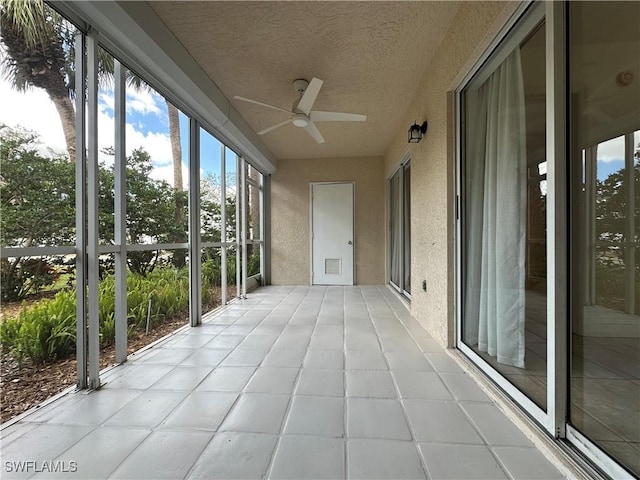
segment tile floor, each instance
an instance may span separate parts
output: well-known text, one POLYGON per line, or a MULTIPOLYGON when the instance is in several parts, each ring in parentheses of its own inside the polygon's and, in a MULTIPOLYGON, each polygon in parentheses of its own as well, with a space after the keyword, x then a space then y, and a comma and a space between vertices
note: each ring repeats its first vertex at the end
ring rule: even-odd
MULTIPOLYGON (((640 339, 637 335, 630 337, 597 337, 572 334, 571 378, 569 419, 571 424, 632 471, 640 472, 640 339)), ((542 408, 546 408, 547 382, 546 374, 547 364, 546 345, 547 339, 546 296, 528 290, 527 299, 525 345, 526 349, 525 360, 526 368, 522 369, 498 363, 495 358, 472 347, 483 359, 542 408)), ((630 317, 599 306, 585 307, 591 317, 617 316, 630 317)))
POLYGON ((104 387, 98 392, 69 394, 2 430, 2 478, 207 478, 278 478, 301 479, 340 478, 557 479, 563 476, 484 394, 472 379, 451 359, 408 313, 401 300, 385 286, 357 287, 267 287, 205 319, 202 327, 183 330, 103 375, 104 387), (68 471, 46 472, 54 468, 68 471))

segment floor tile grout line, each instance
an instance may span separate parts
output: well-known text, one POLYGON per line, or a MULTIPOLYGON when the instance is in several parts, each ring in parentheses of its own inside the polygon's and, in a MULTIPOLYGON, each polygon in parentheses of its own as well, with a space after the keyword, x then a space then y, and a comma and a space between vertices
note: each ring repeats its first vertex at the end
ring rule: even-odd
MULTIPOLYGON (((108 479, 112 478, 113 475, 126 461, 129 458, 153 435, 157 431, 153 430, 133 449, 129 453, 119 464, 106 478, 108 479)), ((199 454, 195 458, 191 466, 187 470, 183 478, 186 478, 193 468, 198 459, 200 458, 209 444, 215 437, 215 432, 211 432, 211 436, 209 439, 200 450, 199 454)), ((170 432, 172 430, 167 430, 170 432)), ((204 431, 201 432, 205 433, 204 431)))
MULTIPOLYGON (((216 428, 213 431, 212 437, 196 459, 187 473, 186 478, 193 469, 207 447, 221 431, 219 429, 232 412, 239 402, 242 396, 245 392, 245 389, 257 372, 259 367, 251 367, 255 370, 243 388, 240 392, 227 392, 236 395, 236 397, 216 428)), ((201 385, 220 365, 222 361, 234 352, 237 351, 240 344, 238 344, 230 350, 228 354, 215 366, 213 367, 212 371, 199 382, 190 392, 180 404, 181 405, 188 399, 190 395, 196 392, 197 387, 201 385)), ((254 331, 261 322, 258 324, 253 326, 249 333, 242 335, 245 339, 254 331)), ((176 406, 171 413, 175 412, 179 406, 176 406)), ((163 421, 166 421, 169 415, 166 415, 163 421)), ((162 426, 162 421, 158 426, 162 426)))
MULTIPOLYGON (((219 429, 232 412, 239 402, 247 386, 250 382, 257 372, 259 367, 255 367, 254 372, 248 380, 242 391, 238 392, 234 401, 216 428, 211 438, 200 454, 195 460, 191 467, 187 473, 184 478, 188 478, 193 471, 200 457, 201 457, 208 447, 220 433, 222 433, 219 429)), ((239 345, 238 345, 232 349, 227 356, 237 349, 239 345)), ((222 361, 212 369, 215 370, 222 361)), ((255 330, 256 326, 251 331, 251 332, 255 330)), ((251 333, 245 335, 245 339, 249 334, 251 333)), ((265 353, 266 358, 267 353, 265 353)), ((272 452, 273 457, 274 452, 272 452)))
MULTIPOLYGON (((459 401, 457 401, 458 407, 462 411, 466 418, 468 423, 470 423, 476 432, 480 437, 484 443, 484 445, 489 451, 497 463, 503 471, 507 476, 507 477, 512 479, 513 477, 509 471, 494 450, 492 444, 473 419, 463 406, 459 401)), ((498 409, 502 413, 503 413, 498 406, 493 403, 489 404, 498 409)))
POLYGON ((216 437, 220 432, 216 430, 212 435, 208 442, 207 442, 202 450, 198 456, 196 457, 191 466, 187 471, 183 478, 188 479, 194 470, 197 464, 198 464, 198 460, 202 457, 204 453, 207 449, 213 442, 216 437))
MULTIPOLYGON (((210 376, 217 367, 217 365, 206 375, 185 395, 183 399, 179 402, 157 423, 150 428, 154 431, 158 428, 161 427, 168 417, 174 413, 182 404, 186 402, 190 395, 194 393, 199 385, 207 378, 210 376)), ((151 391, 151 387, 160 381, 176 369, 181 364, 178 363, 164 375, 159 378, 148 387, 142 390, 144 392, 151 391)), ((138 395, 129 401, 129 402, 106 419, 100 426, 104 427, 107 422, 134 401, 134 400, 140 396, 138 395)), ((176 391, 170 389, 166 391, 176 391)), ((164 390, 158 390, 158 392, 162 392, 164 390)), ((185 359, 181 361, 187 360, 185 359)))
MULTIPOLYGON (((452 373, 450 372, 439 372, 427 357, 426 359, 432 366, 439 379, 443 384, 452 397, 453 402, 457 405, 459 410, 462 410, 468 423, 470 423, 474 429, 480 436, 485 445, 491 452, 491 453, 495 458, 496 456, 491 447, 491 445, 467 412, 463 407, 461 402, 466 401, 459 398, 454 392, 441 374, 444 373, 452 373)), ((490 404, 497 408, 498 408, 494 401, 490 401, 488 402, 478 402, 476 403, 490 404)), ((473 380, 477 385, 477 382, 464 371, 462 373, 473 380)), ((501 462, 500 464, 502 469, 506 471, 501 462)), ((409 330, 409 334, 415 339, 409 330)))
MULTIPOLYGON (((400 394, 400 386, 395 376, 396 370, 391 370, 391 365, 382 345, 381 328, 389 325, 384 313, 382 317, 378 317, 374 310, 371 300, 382 296, 385 304, 393 314, 393 321, 401 324, 412 340, 417 343, 414 333, 408 327, 398 316, 397 305, 392 305, 389 299, 389 295, 381 294, 375 298, 370 291, 366 296, 361 287, 357 287, 358 295, 362 299, 368 313, 367 324, 371 324, 376 335, 377 345, 381 353, 390 375, 396 392, 396 398, 392 399, 400 403, 402 412, 412 437, 408 442, 413 444, 417 451, 425 475, 429 478, 429 472, 425 457, 420 447, 420 443, 448 445, 446 442, 419 442, 416 438, 413 426, 409 423, 408 414, 404 404, 404 400, 400 394)), ((321 324, 318 319, 323 317, 323 305, 325 307, 324 316, 327 316, 327 309, 332 310, 335 295, 331 295, 331 289, 325 288, 320 299, 314 295, 313 303, 320 303, 320 307, 316 313, 312 329, 308 335, 309 339, 305 346, 301 366, 288 368, 298 368, 293 384, 280 425, 279 433, 275 435, 267 434, 276 438, 266 471, 267 476, 272 476, 276 454, 281 444, 281 439, 286 437, 286 426, 289 421, 297 388, 301 379, 301 372, 304 367, 304 363, 311 350, 310 338, 314 336, 315 331, 321 324), (325 302, 331 297, 331 302, 325 302)), ((347 434, 348 430, 347 385, 346 371, 355 369, 348 369, 346 364, 347 342, 347 328, 349 321, 347 314, 347 289, 342 287, 339 290, 342 301, 342 330, 343 340, 340 355, 342 362, 342 380, 343 394, 341 398, 344 407, 343 424, 344 433, 342 437, 314 434, 291 434, 294 435, 334 439, 342 438, 344 462, 344 475, 348 478, 349 467, 348 456, 349 452, 348 442, 352 440, 367 440, 367 437, 351 437, 347 434)), ((301 308, 301 302, 310 297, 310 290, 307 286, 304 296, 298 300, 296 308, 290 313, 286 313, 289 317, 285 327, 276 335, 276 339, 262 354, 262 359, 257 366, 251 366, 253 372, 240 392, 224 392, 236 395, 235 399, 216 428, 204 431, 202 433, 210 434, 210 438, 206 441, 200 452, 187 471, 187 476, 191 474, 198 461, 217 435, 224 433, 218 430, 233 411, 242 395, 246 393, 246 388, 254 377, 259 369, 265 367, 264 363, 267 356, 274 350, 274 346, 285 328, 290 325, 295 312, 301 308)), ((509 479, 514 477, 495 451, 493 447, 512 447, 514 445, 490 444, 465 407, 467 404, 490 405, 496 406, 494 402, 487 402, 459 399, 450 388, 441 375, 449 372, 437 370, 429 359, 425 357, 428 363, 433 367, 433 371, 453 398, 445 403, 455 403, 463 412, 466 421, 471 424, 484 443, 484 447, 488 449, 496 463, 509 479)), ((181 400, 160 420, 153 427, 138 427, 149 432, 128 453, 109 475, 112 476, 135 451, 148 441, 152 434, 159 431, 190 431, 186 428, 184 429, 176 428, 172 429, 163 427, 163 422, 175 412, 196 390, 220 365, 228 355, 239 350, 239 344, 230 349, 223 349, 228 351, 224 358, 217 363, 207 375, 191 389, 185 392, 185 397, 181 400)), ((151 391, 150 387, 140 390, 140 393, 132 398, 116 411, 111 413, 100 425, 89 425, 89 432, 71 445, 59 455, 59 457, 79 443, 89 435, 104 428, 120 428, 116 426, 105 425, 108 421, 147 391, 151 391)), ((160 381, 180 366, 189 367, 181 364, 186 358, 180 362, 170 364, 171 369, 162 376, 155 380, 154 384, 160 381)), ((245 339, 269 318, 270 312, 256 324, 252 326, 252 330, 242 335, 245 339)), ((273 309, 275 305, 282 305, 288 295, 281 297, 277 304, 269 304, 268 307, 273 309)), ((451 445, 469 445, 480 447, 480 444, 467 444, 463 442, 452 442, 451 445)), ((236 320, 246 315, 252 310, 247 308, 236 320)), ((407 442, 406 440, 378 439, 393 442, 407 442)), ((381 293, 383 289, 376 286, 376 292, 381 293)), ((124 388, 119 390, 127 390, 138 391, 138 389, 124 388)), ((205 346, 195 348, 193 354, 205 346)), ((326 395, 307 394, 316 397, 326 395)), ((274 366, 274 368, 286 368, 281 366, 274 366)), ((535 446, 531 445, 530 449, 535 450, 535 446)), ((221 332, 212 336, 216 337, 221 334, 221 332)), ((255 433, 265 434, 263 431, 255 433)), ((467 374, 463 370, 462 375, 467 374)), ((261 300, 255 304, 259 305, 261 300)), ((198 364, 191 367, 198 367, 198 364)), ((161 392, 165 390, 157 390, 161 392)))
MULTIPOLYGON (((409 421, 408 413, 406 410, 404 399, 401 399, 400 402, 402 410, 410 429, 416 450, 420 458, 421 464, 427 478, 432 478, 432 476, 429 469, 427 460, 420 447, 420 443, 417 439, 412 425, 409 421)), ((423 354, 422 349, 418 343, 413 333, 408 329, 406 324, 402 322, 396 311, 389 302, 386 295, 381 295, 389 307, 393 312, 399 324, 401 324, 416 346, 423 354)), ((452 399, 456 399, 456 397, 440 376, 438 371, 432 363, 423 355, 426 361, 430 364, 433 369, 433 372, 437 374, 437 378, 441 381, 447 390, 451 395, 452 399)), ((394 375, 391 376, 399 391, 399 385, 397 385, 397 381, 394 375)))
POLYGON ((113 474, 125 463, 127 459, 131 457, 136 450, 149 439, 149 438, 154 432, 154 430, 150 430, 148 434, 144 436, 138 444, 128 452, 128 453, 118 464, 109 474, 105 478, 107 479, 112 478, 113 474))
MULTIPOLYGON (((441 375, 441 373, 450 373, 448 372, 440 372, 431 362, 424 354, 423 356, 426 361, 430 364, 437 376, 451 396, 456 403, 461 401, 458 397, 453 391, 445 380, 441 375)), ((413 334, 399 318, 395 310, 389 303, 385 295, 381 297, 383 297, 398 319, 398 320, 403 326, 418 348, 422 351, 413 334)), ((463 375, 467 373, 463 371, 463 375)), ((443 352, 444 354, 444 348, 442 348, 443 352)), ((404 409, 404 403, 403 406, 404 409)))
MULTIPOLYGON (((55 456, 55 459, 61 459, 68 451, 90 435, 98 428, 101 428, 98 426, 90 426, 89 430, 86 434, 81 436, 81 437, 71 444, 65 449, 55 456)), ((68 426, 74 428, 81 428, 87 426, 79 425, 58 425, 61 426, 68 426)), ((34 474, 27 478, 35 477, 35 471, 34 474)), ((38 424, 41 425, 47 425, 46 423, 44 424, 38 424)), ((52 426, 58 426, 57 424, 52 426)))
MULTIPOLYGON (((294 383, 293 389, 289 397, 288 403, 280 426, 280 430, 277 435, 277 439, 266 470, 264 478, 267 479, 271 478, 272 472, 274 467, 275 459, 278 453, 284 433, 293 402, 293 398, 301 377, 302 366, 298 369, 298 374, 294 383)), ((302 302, 308 295, 309 289, 292 315, 289 321, 289 323, 299 308, 302 302)), ((309 347, 307 343, 307 352, 309 347)), ((317 316, 316 318, 316 325, 317 323, 317 316)))
MULTIPOLYGON (((410 421, 409 416, 404 404, 399 386, 391 368, 391 365, 387 357, 383 355, 389 369, 390 375, 394 384, 398 398, 397 399, 405 421, 411 436, 411 441, 417 454, 426 479, 432 478, 428 466, 426 459, 421 451, 413 425, 410 421)), ((396 317, 396 322, 401 323, 395 312, 386 300, 385 301, 396 317)))
MULTIPOLYGON (((347 438, 349 434, 348 428, 349 412, 347 397, 346 371, 347 367, 347 360, 346 356, 347 346, 347 339, 346 330, 348 319, 347 315, 346 300, 343 289, 342 317, 343 315, 343 349, 342 353, 343 379, 343 395, 342 399, 343 407, 343 439, 344 477, 345 479, 349 478, 350 464, 348 454, 348 442, 347 438)), ((358 289, 359 295, 362 296, 361 289, 358 289)))

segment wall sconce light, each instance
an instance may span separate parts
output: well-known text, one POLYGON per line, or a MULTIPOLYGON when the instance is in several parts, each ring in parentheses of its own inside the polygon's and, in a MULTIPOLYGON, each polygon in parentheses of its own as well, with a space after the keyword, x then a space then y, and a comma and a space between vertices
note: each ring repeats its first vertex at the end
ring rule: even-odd
POLYGON ((408 135, 408 143, 419 143, 423 137, 427 130, 428 126, 427 121, 424 121, 422 125, 415 123, 409 128, 408 135))

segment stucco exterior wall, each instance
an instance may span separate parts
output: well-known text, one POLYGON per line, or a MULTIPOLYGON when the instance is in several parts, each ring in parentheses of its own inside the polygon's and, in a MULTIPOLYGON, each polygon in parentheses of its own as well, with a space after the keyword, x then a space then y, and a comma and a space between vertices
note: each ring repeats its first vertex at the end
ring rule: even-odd
POLYGON ((455 192, 453 111, 448 93, 453 90, 486 48, 516 7, 517 2, 462 2, 450 30, 444 38, 437 53, 428 67, 412 103, 413 108, 409 111, 385 158, 385 178, 389 177, 409 150, 411 158, 411 256, 412 314, 442 346, 452 346, 454 341, 455 288, 455 229, 454 208, 455 192), (407 144, 407 130, 414 121, 421 123, 426 119, 429 125, 425 138, 418 144, 407 144), (421 284, 424 279, 428 283, 426 292, 422 291, 421 284))
POLYGON ((310 284, 310 182, 353 181, 355 185, 355 284, 383 284, 385 280, 384 245, 385 237, 384 222, 385 196, 384 163, 382 158, 347 158, 343 159, 279 160, 277 172, 273 174, 271 188, 271 238, 272 242, 271 259, 271 281, 273 285, 310 284))

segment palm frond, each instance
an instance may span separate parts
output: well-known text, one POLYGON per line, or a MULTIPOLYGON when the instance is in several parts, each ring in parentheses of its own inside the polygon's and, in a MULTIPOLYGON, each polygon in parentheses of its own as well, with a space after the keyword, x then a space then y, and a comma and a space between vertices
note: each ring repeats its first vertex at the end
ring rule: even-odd
MULTIPOLYGON (((46 89, 44 84, 54 78, 60 78, 64 83, 68 91, 74 87, 66 82, 74 58, 74 40, 75 28, 56 12, 40 0, 0 0, 0 38, 3 43, 0 52, 0 72, 5 79, 11 82, 17 90, 24 90, 32 86, 46 89)), ((60 88, 59 83, 56 88, 60 88)))
POLYGON ((7 28, 20 32, 25 45, 29 49, 42 49, 44 45, 50 43, 52 35, 55 35, 55 25, 61 21, 59 14, 46 6, 42 0, 0 0, 0 13, 3 30, 7 28))

